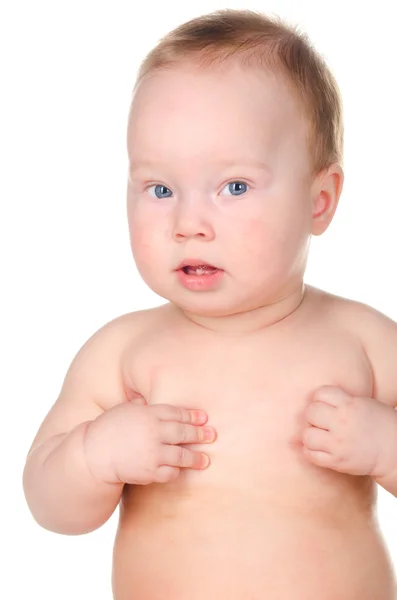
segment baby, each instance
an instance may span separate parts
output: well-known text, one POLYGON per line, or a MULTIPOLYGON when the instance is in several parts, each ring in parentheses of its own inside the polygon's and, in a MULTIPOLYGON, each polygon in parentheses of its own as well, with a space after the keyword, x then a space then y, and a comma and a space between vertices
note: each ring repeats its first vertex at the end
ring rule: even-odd
POLYGON ((114 554, 112 583, 115 600, 394 600, 395 573, 375 515, 377 483, 397 497, 397 324, 375 309, 307 285, 304 278, 311 236, 324 234, 333 219, 343 187, 343 106, 335 78, 305 36, 278 18, 251 11, 222 10, 188 21, 164 37, 145 59, 138 74, 128 121, 128 218, 132 252, 141 276, 151 289, 169 302, 156 308, 123 315, 104 325, 85 343, 72 362, 59 395, 31 445, 23 475, 25 495, 34 519, 44 528, 61 534, 83 534, 99 528, 120 507, 114 554))

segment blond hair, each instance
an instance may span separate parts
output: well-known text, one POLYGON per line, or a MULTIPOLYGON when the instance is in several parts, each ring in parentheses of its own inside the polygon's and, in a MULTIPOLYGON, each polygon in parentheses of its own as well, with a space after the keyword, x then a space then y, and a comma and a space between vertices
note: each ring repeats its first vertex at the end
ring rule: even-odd
POLYGON ((258 11, 246 10, 222 9, 187 21, 165 35, 144 59, 138 70, 134 91, 144 77, 153 72, 172 68, 186 62, 204 69, 214 65, 224 64, 229 60, 237 61, 245 67, 264 68, 277 75, 281 74, 300 106, 308 125, 307 142, 311 165, 311 175, 315 175, 336 162, 343 166, 343 147, 344 133, 342 100, 338 84, 324 58, 315 49, 306 34, 298 31, 298 27, 290 25, 277 16, 270 17, 258 11))

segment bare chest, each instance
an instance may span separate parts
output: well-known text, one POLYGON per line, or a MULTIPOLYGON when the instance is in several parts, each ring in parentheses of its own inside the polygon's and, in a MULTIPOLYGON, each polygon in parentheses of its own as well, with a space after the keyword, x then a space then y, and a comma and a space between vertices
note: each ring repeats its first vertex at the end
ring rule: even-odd
MULTIPOLYGON (((217 340, 185 335, 175 338, 161 336, 131 358, 129 366, 140 393, 148 404, 166 403, 189 408, 204 409, 208 415, 208 424, 216 428, 218 439, 211 445, 189 445, 190 449, 202 450, 210 456, 211 466, 204 471, 185 470, 170 487, 178 486, 178 490, 190 491, 196 488, 221 489, 251 485, 255 481, 255 489, 260 501, 290 497, 285 492, 293 492, 295 501, 302 492, 302 504, 306 504, 311 488, 318 490, 319 480, 323 483, 323 493, 335 499, 352 478, 309 464, 302 454, 301 435, 306 426, 305 411, 315 390, 324 385, 338 385, 355 395, 372 395, 372 375, 364 353, 358 341, 351 336, 323 331, 317 335, 312 332, 268 338, 217 340)), ((355 486, 360 480, 355 478, 355 486)))

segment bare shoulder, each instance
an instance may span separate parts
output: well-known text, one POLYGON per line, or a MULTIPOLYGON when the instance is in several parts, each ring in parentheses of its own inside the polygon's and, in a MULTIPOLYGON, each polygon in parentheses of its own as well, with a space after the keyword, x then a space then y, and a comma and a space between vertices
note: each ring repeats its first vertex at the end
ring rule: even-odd
MULTIPOLYGON (((154 308, 136 311, 119 316, 104 325, 90 337, 77 354, 71 366, 75 363, 80 365, 79 370, 85 369, 86 377, 96 377, 90 383, 91 390, 94 394, 96 403, 105 410, 122 401, 132 400, 125 390, 134 385, 127 386, 124 375, 123 360, 128 349, 138 350, 140 342, 163 318, 166 307, 160 306, 154 308)), ((76 369, 74 369, 74 377, 76 377, 76 369)))
POLYGON ((323 308, 330 317, 340 326, 348 330, 359 339, 367 356, 373 372, 374 380, 374 397, 394 407, 397 405, 397 322, 385 314, 366 303, 346 298, 325 292, 321 292, 323 308))
POLYGON ((92 420, 111 407, 129 400, 126 394, 125 383, 122 373, 121 360, 124 351, 127 346, 136 344, 139 337, 156 317, 159 312, 157 308, 125 314, 114 319, 97 329, 81 347, 73 358, 67 371, 58 397, 43 421, 34 439, 29 452, 42 443, 48 438, 69 431, 77 425, 85 421, 92 420))
POLYGON ((397 323, 390 317, 366 303, 329 293, 322 290, 316 290, 322 299, 323 307, 326 312, 333 317, 338 323, 343 324, 353 333, 362 338, 366 346, 370 346, 377 343, 379 335, 386 334, 392 334, 397 331, 397 323))

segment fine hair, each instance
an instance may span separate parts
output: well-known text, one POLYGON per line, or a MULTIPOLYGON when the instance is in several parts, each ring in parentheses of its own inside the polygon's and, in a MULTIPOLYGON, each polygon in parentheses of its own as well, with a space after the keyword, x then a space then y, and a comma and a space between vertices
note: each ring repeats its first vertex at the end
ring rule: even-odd
POLYGON ((339 86, 324 57, 317 51, 306 33, 299 30, 298 25, 289 24, 276 15, 270 16, 258 11, 248 10, 221 9, 192 19, 180 25, 162 37, 141 62, 134 86, 134 92, 143 79, 157 72, 188 65, 200 69, 208 69, 212 66, 225 66, 236 61, 245 69, 263 69, 277 76, 282 76, 290 91, 294 96, 307 123, 307 145, 310 161, 310 175, 315 175, 335 163, 343 165, 343 147, 344 133, 342 100, 339 86))

